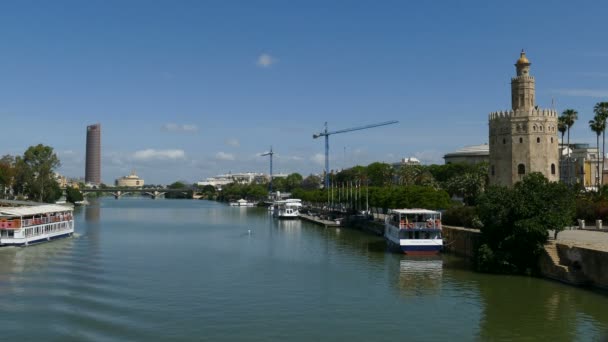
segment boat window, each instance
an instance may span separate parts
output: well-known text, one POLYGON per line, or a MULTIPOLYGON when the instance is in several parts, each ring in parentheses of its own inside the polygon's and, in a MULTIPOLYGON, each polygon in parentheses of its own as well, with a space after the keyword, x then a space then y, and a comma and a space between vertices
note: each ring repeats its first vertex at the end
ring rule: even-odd
POLYGON ((420 237, 420 232, 418 231, 417 230, 414 234, 414 239, 419 239, 420 237))
POLYGON ((408 236, 409 234, 409 239, 413 239, 413 232, 411 231, 407 232, 409 233, 408 236))

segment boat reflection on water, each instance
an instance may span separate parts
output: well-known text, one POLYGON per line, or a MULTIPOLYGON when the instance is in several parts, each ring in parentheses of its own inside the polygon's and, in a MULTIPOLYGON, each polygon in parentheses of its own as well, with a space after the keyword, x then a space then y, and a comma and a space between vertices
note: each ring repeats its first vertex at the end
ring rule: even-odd
POLYGON ((443 260, 440 256, 431 256, 427 257, 403 257, 399 262, 399 274, 398 285, 403 295, 410 296, 418 296, 422 295, 435 294, 439 292, 442 284, 443 260))
POLYGON ((301 228, 301 221, 299 220, 275 220, 273 221, 277 227, 287 231, 293 231, 300 230, 301 228))

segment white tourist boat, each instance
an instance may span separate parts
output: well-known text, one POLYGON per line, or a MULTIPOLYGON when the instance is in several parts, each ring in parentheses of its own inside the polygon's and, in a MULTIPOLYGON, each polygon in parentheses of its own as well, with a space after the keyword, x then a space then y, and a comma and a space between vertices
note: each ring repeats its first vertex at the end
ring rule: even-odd
POLYGON ((409 255, 437 254, 442 248, 443 244, 441 233, 441 212, 423 209, 391 209, 385 219, 385 229, 384 236, 390 248, 409 255))
POLYGON ((248 201, 244 199, 241 199, 235 202, 230 202, 230 206, 247 207, 253 207, 257 204, 253 202, 248 202, 248 201))
POLYGON ((74 231, 73 208, 68 206, 52 204, 47 205, 36 205, 30 206, 26 205, 9 207, 0 207, 0 246, 27 246, 27 245, 59 238, 71 236, 74 231))
POLYGON ((302 206, 301 199, 287 199, 285 200, 280 200, 273 203, 272 209, 272 213, 274 217, 281 219, 290 219, 299 217, 299 211, 302 206))

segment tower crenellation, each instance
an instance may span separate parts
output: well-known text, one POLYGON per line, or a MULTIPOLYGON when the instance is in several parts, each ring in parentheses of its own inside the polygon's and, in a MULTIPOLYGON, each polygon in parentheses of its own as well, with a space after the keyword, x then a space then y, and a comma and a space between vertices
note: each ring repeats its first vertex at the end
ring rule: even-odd
POLYGON ((536 104, 535 93, 535 78, 529 74, 531 64, 522 49, 520 56, 515 65, 516 69, 516 76, 511 78, 511 92, 512 106, 510 110, 493 112, 489 114, 490 179, 491 184, 511 186, 522 179, 527 174, 531 172, 540 172, 553 182, 559 180, 558 167, 559 156, 558 151, 557 126, 557 112, 552 109, 539 108, 536 104))

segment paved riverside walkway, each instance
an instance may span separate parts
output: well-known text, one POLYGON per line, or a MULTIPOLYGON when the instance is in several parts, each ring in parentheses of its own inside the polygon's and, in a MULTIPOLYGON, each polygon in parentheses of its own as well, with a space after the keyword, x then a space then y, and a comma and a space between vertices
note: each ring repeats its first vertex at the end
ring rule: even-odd
MULTIPOLYGON (((563 243, 608 252, 608 229, 598 230, 588 230, 573 229, 571 230, 565 230, 559 233, 557 239, 557 243, 563 243)), ((550 235, 551 239, 553 235, 551 231, 550 235)))

